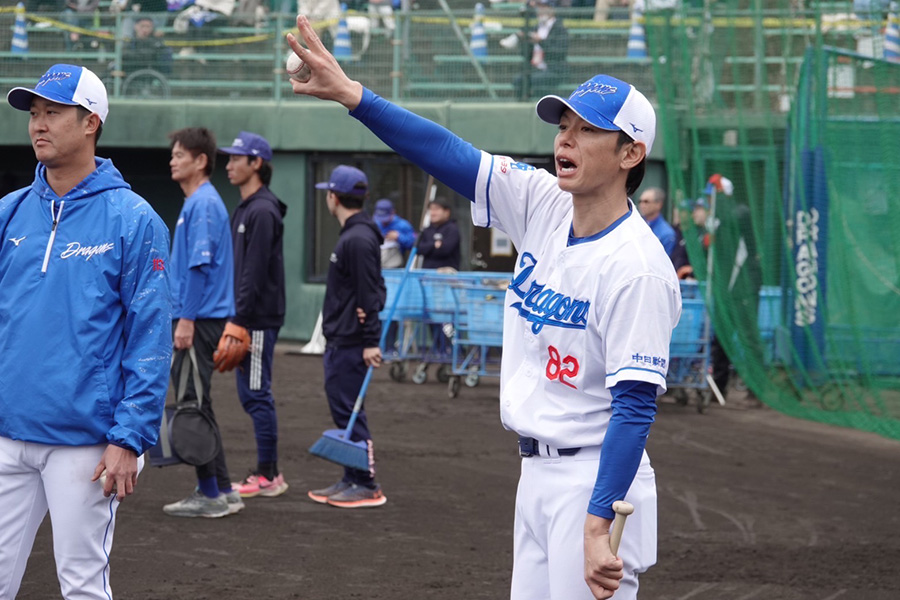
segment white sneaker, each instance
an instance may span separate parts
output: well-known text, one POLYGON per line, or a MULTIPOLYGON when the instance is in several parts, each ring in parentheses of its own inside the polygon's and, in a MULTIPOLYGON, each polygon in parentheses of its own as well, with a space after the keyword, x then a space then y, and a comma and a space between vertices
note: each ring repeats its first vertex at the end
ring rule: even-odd
POLYGON ((227 503, 229 514, 236 514, 245 508, 245 505, 238 491, 233 489, 231 490, 233 491, 223 494, 227 503))
POLYGON ((225 495, 220 494, 217 498, 210 498, 195 488, 193 493, 183 500, 163 506, 163 511, 170 516, 181 517, 195 517, 216 518, 223 517, 231 513, 225 495))

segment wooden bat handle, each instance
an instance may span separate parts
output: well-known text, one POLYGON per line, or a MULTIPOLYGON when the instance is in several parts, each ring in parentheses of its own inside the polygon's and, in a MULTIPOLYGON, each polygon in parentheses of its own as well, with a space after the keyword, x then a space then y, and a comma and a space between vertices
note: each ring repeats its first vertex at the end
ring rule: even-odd
POLYGON ((615 501, 612 506, 613 511, 616 513, 610 534, 610 547, 612 554, 617 555, 625 523, 626 517, 634 512, 633 505, 625 501, 615 501))

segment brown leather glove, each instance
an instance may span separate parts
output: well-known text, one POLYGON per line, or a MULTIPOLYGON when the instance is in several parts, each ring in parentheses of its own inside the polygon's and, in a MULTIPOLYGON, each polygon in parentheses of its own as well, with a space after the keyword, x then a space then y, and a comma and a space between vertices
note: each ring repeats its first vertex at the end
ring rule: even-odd
POLYGON ((219 341, 217 350, 213 353, 214 365, 217 370, 222 373, 232 370, 241 363, 250 348, 250 336, 247 329, 233 323, 228 322, 219 341))

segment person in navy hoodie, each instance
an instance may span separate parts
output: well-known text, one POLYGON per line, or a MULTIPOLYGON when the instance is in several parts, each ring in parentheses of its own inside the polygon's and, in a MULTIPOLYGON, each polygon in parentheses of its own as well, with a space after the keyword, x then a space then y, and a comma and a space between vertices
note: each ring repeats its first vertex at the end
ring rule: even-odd
POLYGON ((229 147, 218 149, 229 157, 226 169, 230 183, 239 189, 241 201, 233 213, 231 222, 234 251, 235 314, 225 328, 216 359, 220 372, 241 365, 236 374, 237 389, 242 406, 253 422, 257 448, 257 464, 243 480, 232 485, 242 497, 274 497, 283 494, 289 487, 278 467, 277 441, 278 437, 277 416, 271 386, 274 347, 285 316, 286 304, 283 247, 284 226, 282 220, 288 208, 268 188, 273 172, 271 164, 272 149, 264 137, 242 130, 229 147), (249 352, 233 354, 236 339, 249 341, 249 352))
POLYGON ((168 228, 145 200, 133 192, 111 161, 94 155, 109 110, 106 89, 94 72, 80 66, 56 64, 43 75, 33 89, 16 87, 6 97, 12 107, 30 113, 28 132, 38 162, 33 183, 0 199, 0 500, 0 598, 16 597, 36 533, 48 511, 52 520, 54 552, 62 597, 110 600, 109 560, 119 503, 134 492, 145 452, 157 442, 167 388, 172 348, 171 303, 167 276, 169 239, 168 228))
MULTIPOLYGON (((327 190, 326 201, 328 210, 341 224, 339 239, 331 257, 322 312, 322 330, 327 342, 323 360, 326 394, 334 423, 340 429, 347 427, 355 401, 363 383, 368 367, 379 367, 383 361, 379 344, 382 326, 379 315, 386 301, 386 290, 381 272, 380 249, 383 239, 378 226, 363 209, 368 193, 368 180, 363 172, 351 166, 341 165, 333 170, 329 181, 315 184, 317 189, 327 190)), ((367 441, 369 468, 364 470, 345 467, 342 479, 327 487, 309 491, 308 496, 315 502, 343 508, 377 507, 385 504, 386 498, 376 481, 373 445, 365 411, 361 409, 351 434, 351 441, 367 441)))

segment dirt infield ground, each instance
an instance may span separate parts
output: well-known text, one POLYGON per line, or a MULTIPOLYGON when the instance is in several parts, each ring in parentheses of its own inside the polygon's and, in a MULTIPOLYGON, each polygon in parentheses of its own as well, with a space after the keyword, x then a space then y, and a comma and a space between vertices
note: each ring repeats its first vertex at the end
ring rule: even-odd
MULTIPOLYGON (((308 454, 307 449, 331 425, 322 388, 321 358, 278 353, 274 378, 281 427, 281 466, 291 487, 283 497, 250 499, 243 513, 222 519, 175 519, 162 514, 162 505, 188 494, 194 482, 191 467, 145 468, 136 493, 119 511, 110 579, 117 599, 335 599, 507 599, 511 566, 512 512, 519 460, 513 435, 499 425, 496 380, 486 380, 450 401, 443 384, 394 383, 382 368, 371 388, 368 404, 381 482, 390 501, 382 508, 350 511, 314 504, 306 498, 306 491, 337 479, 339 467, 308 454)), ((663 399, 648 447, 659 485, 659 564, 641 579, 642 600, 895 600, 900 597, 898 492, 900 488, 900 444, 867 434, 788 419, 766 408, 752 408, 733 394, 725 408, 715 406, 705 415, 663 399)), ((250 419, 240 410, 231 377, 216 376, 213 392, 234 479, 256 461, 250 419)), ((24 600, 59 597, 46 520, 36 543, 19 597, 24 600)))

